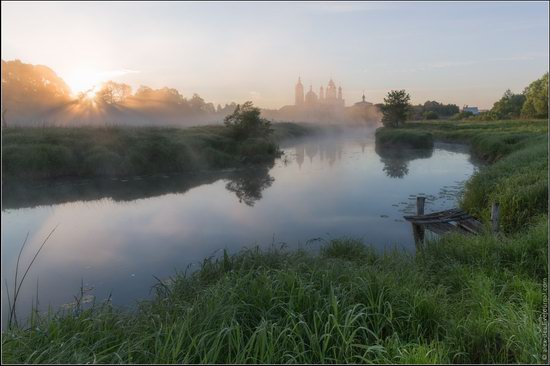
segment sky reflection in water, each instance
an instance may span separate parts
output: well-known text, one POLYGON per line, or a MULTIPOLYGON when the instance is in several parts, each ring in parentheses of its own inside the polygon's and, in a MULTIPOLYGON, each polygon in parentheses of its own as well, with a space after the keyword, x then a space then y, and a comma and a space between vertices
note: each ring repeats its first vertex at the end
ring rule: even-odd
MULTIPOLYGON (((275 162, 274 166, 242 171, 221 171, 185 176, 130 179, 126 182, 116 181, 71 182, 29 190, 4 188, 4 205, 2 215, 2 276, 12 283, 16 257, 26 233, 31 232, 22 260, 23 265, 27 264, 42 241, 56 224, 60 225, 33 266, 23 287, 19 313, 26 314, 30 309, 32 296, 36 294, 37 280, 41 308, 51 304, 54 308, 71 301, 83 282, 94 289, 93 293, 99 301, 112 294, 113 303, 130 306, 136 299, 148 297, 155 277, 164 278, 225 248, 232 254, 244 246, 266 246, 284 242, 289 248, 306 247, 316 250, 320 244, 305 245, 308 240, 319 237, 327 239, 345 236, 360 238, 380 249, 395 247, 414 251, 411 227, 401 216, 414 211, 415 194, 428 195, 426 212, 449 208, 456 205, 456 191, 475 169, 464 147, 453 145, 437 145, 433 151, 392 153, 377 152, 371 136, 358 136, 295 142, 283 147, 286 155, 275 162)), ((7 306, 3 303, 3 315, 7 306)))

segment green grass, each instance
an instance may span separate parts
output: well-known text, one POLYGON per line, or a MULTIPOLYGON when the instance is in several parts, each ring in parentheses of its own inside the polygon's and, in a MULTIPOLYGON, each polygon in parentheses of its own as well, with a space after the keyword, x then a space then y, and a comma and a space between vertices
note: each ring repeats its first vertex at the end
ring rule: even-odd
POLYGON ((377 146, 384 147, 397 147, 414 148, 429 149, 433 147, 433 137, 430 132, 418 130, 397 128, 388 128, 384 127, 376 130, 375 138, 377 146))
POLYGON ((235 255, 205 260, 200 270, 189 276, 180 274, 156 287, 156 295, 152 300, 141 303, 138 311, 131 313, 120 311, 107 304, 97 305, 91 309, 35 317, 29 329, 11 329, 3 336, 3 362, 23 363, 282 363, 542 363, 542 335, 538 329, 543 297, 540 286, 547 273, 547 218, 542 218, 521 234, 507 238, 451 236, 436 244, 430 244, 417 256, 395 251, 379 254, 353 239, 335 240, 325 244, 317 256, 301 251, 248 249, 235 255))
POLYGON ((164 174, 209 169, 237 167, 251 163, 260 163, 273 160, 279 153, 277 142, 285 138, 302 136, 314 131, 306 127, 288 123, 274 125, 274 139, 256 138, 238 142, 231 138, 229 132, 224 126, 206 126, 187 128, 137 128, 123 127, 71 128, 52 127, 42 128, 8 128, 2 130, 2 172, 5 180, 29 179, 51 179, 63 177, 119 177, 139 175, 164 174))
POLYGON ((405 130, 425 130, 440 140, 470 143, 473 153, 492 164, 481 169, 468 183, 462 205, 486 218, 492 199, 501 202, 504 233, 494 236, 487 234, 476 236, 449 235, 413 254, 396 251, 379 253, 354 239, 339 239, 323 244, 318 256, 301 250, 291 252, 275 248, 262 252, 256 248, 204 260, 201 269, 190 275, 178 274, 156 286, 156 294, 151 300, 142 302, 136 312, 124 312, 106 303, 62 313, 34 314, 29 328, 15 327, 4 332, 2 339, 2 358, 5 363, 389 363, 545 363, 541 316, 544 304, 543 282, 548 278, 547 149, 547 121, 520 122, 508 121, 483 123, 438 122, 407 124, 405 130))
POLYGON ((512 233, 532 222, 540 215, 548 212, 548 120, 524 121, 508 121, 478 122, 453 122, 447 121, 407 123, 402 128, 388 131, 402 137, 411 132, 430 132, 438 141, 460 142, 469 144, 473 155, 491 164, 477 172, 468 182, 460 206, 485 221, 489 221, 492 202, 499 202, 501 209, 501 229, 508 233, 512 233))

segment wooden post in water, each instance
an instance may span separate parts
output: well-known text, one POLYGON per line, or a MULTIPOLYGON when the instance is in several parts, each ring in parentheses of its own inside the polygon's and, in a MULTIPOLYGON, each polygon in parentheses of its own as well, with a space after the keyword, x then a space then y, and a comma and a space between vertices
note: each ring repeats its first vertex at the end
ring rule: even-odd
POLYGON ((494 233, 498 233, 499 229, 499 206, 500 206, 498 202, 494 202, 492 205, 491 214, 492 232, 494 233))
POLYGON ((417 216, 424 215, 425 197, 418 196, 416 201, 417 209, 417 216))
MULTIPOLYGON (((413 224, 413 231, 414 239, 416 244, 422 244, 424 240, 424 228, 420 225, 416 224, 413 224)), ((424 215, 425 197, 421 197, 419 196, 416 201, 417 211, 417 216, 419 216, 424 215)))

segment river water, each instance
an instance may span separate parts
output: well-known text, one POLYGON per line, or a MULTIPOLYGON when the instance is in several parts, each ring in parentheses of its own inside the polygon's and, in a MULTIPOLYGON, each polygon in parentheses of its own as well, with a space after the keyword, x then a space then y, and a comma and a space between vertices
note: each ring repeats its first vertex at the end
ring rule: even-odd
MULTIPOLYGON (((352 133, 284 142, 284 154, 274 165, 239 171, 231 170, 172 176, 138 177, 122 180, 66 181, 31 187, 3 187, 2 228, 2 281, 7 280, 11 292, 17 254, 28 232, 28 240, 21 258, 20 276, 47 235, 57 227, 32 266, 22 287, 17 309, 19 314, 29 313, 33 299, 38 296, 40 309, 55 308, 72 302, 84 283, 87 299, 105 300, 110 293, 113 303, 126 307, 150 296, 151 286, 160 278, 166 278, 179 270, 198 268, 198 262, 225 249, 231 254, 244 247, 282 245, 316 251, 323 241, 346 236, 360 239, 380 250, 395 248, 407 251, 415 251, 411 227, 401 216, 415 213, 415 196, 426 195, 426 213, 454 207, 463 184, 477 168, 464 145, 436 144, 433 150, 402 150, 380 151, 375 146, 372 131, 358 130, 352 133)), ((4 287, 2 310, 5 321, 7 304, 4 287)))

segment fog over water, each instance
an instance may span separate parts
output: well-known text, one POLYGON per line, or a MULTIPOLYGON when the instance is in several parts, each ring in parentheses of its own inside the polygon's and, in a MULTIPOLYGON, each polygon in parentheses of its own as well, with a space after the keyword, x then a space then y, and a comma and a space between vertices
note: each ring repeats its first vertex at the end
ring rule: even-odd
MULTIPOLYGON (((177 176, 137 177, 122 180, 72 181, 32 187, 4 188, 5 199, 2 216, 3 276, 11 283, 18 251, 26 233, 31 232, 22 259, 25 266, 49 232, 60 224, 34 264, 22 289, 20 314, 28 313, 37 285, 41 309, 46 309, 48 304, 56 307, 73 301, 72 295, 78 293, 82 281, 99 302, 111 293, 113 302, 119 305, 133 305, 137 299, 148 297, 156 277, 165 278, 191 265, 190 270, 198 268, 197 263, 211 255, 219 255, 224 248, 232 255, 244 247, 279 245, 316 251, 324 240, 346 236, 362 239, 379 250, 394 248, 414 252, 412 230, 401 216, 414 212, 415 196, 421 194, 427 197, 426 212, 455 207, 458 192, 476 168, 465 146, 438 144, 430 151, 403 150, 399 155, 376 150, 372 130, 356 129, 342 135, 288 141, 281 147, 285 154, 272 165, 242 170, 213 171, 177 176), (309 242, 317 237, 323 240, 309 242)), ((7 306, 2 303, 4 315, 7 306)))

